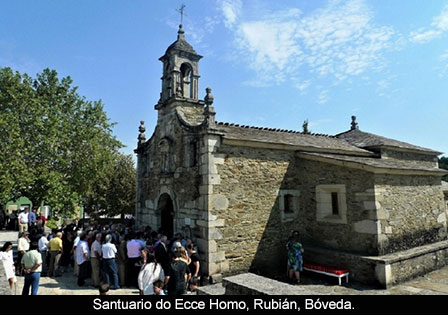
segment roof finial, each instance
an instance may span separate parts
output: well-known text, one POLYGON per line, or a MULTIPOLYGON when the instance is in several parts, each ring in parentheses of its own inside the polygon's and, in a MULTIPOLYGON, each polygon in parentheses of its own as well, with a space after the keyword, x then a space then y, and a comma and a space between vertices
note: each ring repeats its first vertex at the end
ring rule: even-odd
POLYGON ((215 117, 216 113, 213 106, 212 105, 214 101, 214 97, 211 93, 212 89, 210 88, 206 88, 206 95, 204 99, 205 106, 204 110, 204 114, 206 119, 206 123, 207 127, 214 127, 216 122, 215 117))
POLYGON ((351 130, 359 130, 359 126, 356 120, 356 116, 351 116, 352 121, 351 124, 351 130))
POLYGON ((140 121, 139 132, 138 140, 138 144, 139 146, 145 143, 146 139, 145 133, 146 129, 146 128, 144 124, 144 120, 140 121))

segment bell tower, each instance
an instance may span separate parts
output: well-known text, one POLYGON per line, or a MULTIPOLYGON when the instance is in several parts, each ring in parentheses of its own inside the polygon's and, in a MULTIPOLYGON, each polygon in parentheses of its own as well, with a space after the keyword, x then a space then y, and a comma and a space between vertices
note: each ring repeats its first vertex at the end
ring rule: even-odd
POLYGON ((203 56, 198 55, 191 45, 186 41, 182 23, 179 27, 177 40, 169 46, 164 55, 159 59, 163 64, 162 89, 158 106, 162 106, 172 99, 181 100, 198 101, 199 75, 199 61, 203 56))

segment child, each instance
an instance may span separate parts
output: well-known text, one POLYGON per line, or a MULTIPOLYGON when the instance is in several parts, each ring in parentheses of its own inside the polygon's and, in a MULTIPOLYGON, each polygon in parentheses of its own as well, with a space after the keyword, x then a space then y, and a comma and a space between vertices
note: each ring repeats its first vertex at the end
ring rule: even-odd
POLYGON ((189 288, 192 293, 197 291, 196 290, 198 289, 199 285, 199 278, 194 276, 195 277, 192 277, 189 283, 189 288))
POLYGON ((160 280, 158 280, 153 283, 153 290, 155 295, 165 295, 164 291, 163 290, 164 283, 160 280))

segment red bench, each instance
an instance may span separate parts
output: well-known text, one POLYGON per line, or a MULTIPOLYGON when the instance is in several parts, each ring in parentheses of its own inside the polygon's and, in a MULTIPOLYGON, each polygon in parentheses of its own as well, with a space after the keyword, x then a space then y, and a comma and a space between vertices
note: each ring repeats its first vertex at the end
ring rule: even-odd
POLYGON ((339 285, 341 285, 341 280, 344 276, 346 279, 346 283, 348 283, 349 270, 338 268, 326 266, 324 266, 320 264, 315 263, 305 262, 303 265, 303 269, 309 271, 318 273, 330 276, 337 277, 339 281, 339 285))

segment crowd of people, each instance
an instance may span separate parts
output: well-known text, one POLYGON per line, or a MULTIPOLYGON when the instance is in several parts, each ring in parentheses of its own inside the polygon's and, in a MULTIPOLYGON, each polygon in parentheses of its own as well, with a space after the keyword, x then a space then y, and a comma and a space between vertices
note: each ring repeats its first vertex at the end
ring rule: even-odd
POLYGON ((194 292, 199 285, 201 273, 200 261, 196 246, 190 239, 186 239, 178 232, 171 240, 161 231, 152 231, 150 227, 134 227, 133 222, 100 224, 92 221, 75 221, 49 234, 44 232, 43 228, 36 225, 29 225, 27 229, 19 233, 17 260, 15 265, 12 260, 12 244, 5 243, 0 253, 0 258, 4 264, 8 280, 12 289, 16 275, 25 277, 22 294, 37 294, 40 280, 40 276, 58 277, 65 273, 72 272, 76 278, 78 286, 86 286, 86 279, 91 278, 90 285, 102 292, 119 289, 123 287, 138 288, 141 295, 159 294, 178 295, 185 294, 189 291, 194 292))
MULTIPOLYGON (((200 259, 196 247, 190 239, 186 239, 178 232, 170 241, 163 231, 152 231, 149 226, 135 227, 133 219, 123 223, 100 224, 97 222, 76 220, 60 229, 54 229, 51 234, 44 232, 45 224, 36 224, 39 220, 26 209, 18 215, 19 235, 17 250, 17 262, 13 262, 13 250, 11 242, 6 242, 1 249, 0 255, 11 290, 17 275, 25 277, 22 294, 37 294, 40 276, 58 277, 72 269, 78 286, 85 286, 87 278, 91 278, 90 284, 102 293, 126 287, 137 287, 141 295, 165 294, 172 295, 182 295, 189 291, 194 292, 199 287, 201 272, 200 259)), ((303 247, 299 240, 299 231, 293 231, 286 245, 288 254, 287 275, 291 283, 300 283, 300 275, 303 263, 303 247)))
POLYGON ((23 232, 27 230, 29 226, 36 226, 42 228, 46 225, 47 219, 41 212, 37 212, 36 208, 30 211, 28 207, 25 207, 23 211, 17 210, 12 211, 8 214, 4 209, 0 209, 0 230, 4 228, 15 231, 19 231, 23 232))

